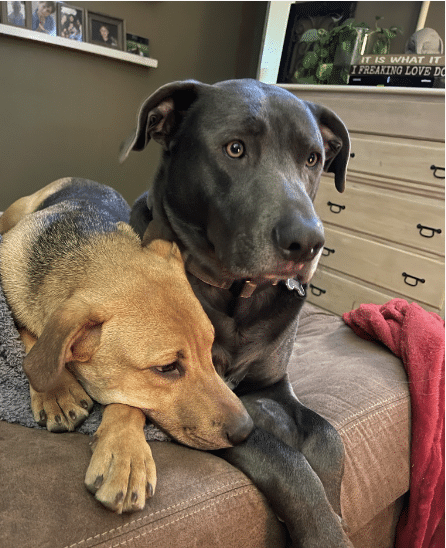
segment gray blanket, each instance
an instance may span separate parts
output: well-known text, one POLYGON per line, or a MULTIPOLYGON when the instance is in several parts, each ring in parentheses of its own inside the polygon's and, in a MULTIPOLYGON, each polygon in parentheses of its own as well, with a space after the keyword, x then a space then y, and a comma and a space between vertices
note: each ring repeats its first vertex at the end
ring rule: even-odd
MULTIPOLYGON (((27 427, 36 428, 42 428, 35 422, 31 411, 28 381, 23 371, 22 364, 25 353, 19 334, 15 326, 11 311, 5 299, 0 278, 0 419, 12 423, 17 423, 27 427)), ((90 415, 77 431, 86 434, 93 434, 100 424, 102 413, 100 405, 96 403, 90 415)), ((154 440, 165 441, 169 439, 164 433, 151 424, 147 424, 145 428, 146 439, 149 441, 154 440)), ((2 240, 0 235, 0 245, 2 240)))

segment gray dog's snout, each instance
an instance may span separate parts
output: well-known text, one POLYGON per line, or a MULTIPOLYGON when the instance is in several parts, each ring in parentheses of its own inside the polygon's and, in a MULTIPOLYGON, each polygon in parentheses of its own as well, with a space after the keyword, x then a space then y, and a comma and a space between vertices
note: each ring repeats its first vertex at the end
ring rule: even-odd
POLYGON ((300 213, 295 212, 282 218, 273 230, 273 241, 280 254, 287 260, 298 263, 312 260, 324 245, 325 239, 322 224, 317 217, 313 217, 305 219, 300 213))

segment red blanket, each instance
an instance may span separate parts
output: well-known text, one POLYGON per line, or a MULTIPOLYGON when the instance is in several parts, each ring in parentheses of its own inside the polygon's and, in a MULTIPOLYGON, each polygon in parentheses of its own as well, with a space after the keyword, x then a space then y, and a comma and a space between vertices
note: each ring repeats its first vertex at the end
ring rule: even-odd
POLYGON ((427 312, 416 303, 408 304, 404 299, 394 299, 383 305, 365 304, 356 309, 343 315, 344 320, 360 337, 381 342, 402 359, 408 376, 411 399, 412 425, 411 466, 409 501, 403 511, 398 524, 395 548, 444 548, 445 486, 445 423, 444 419, 445 409, 445 323, 437 314, 427 312))

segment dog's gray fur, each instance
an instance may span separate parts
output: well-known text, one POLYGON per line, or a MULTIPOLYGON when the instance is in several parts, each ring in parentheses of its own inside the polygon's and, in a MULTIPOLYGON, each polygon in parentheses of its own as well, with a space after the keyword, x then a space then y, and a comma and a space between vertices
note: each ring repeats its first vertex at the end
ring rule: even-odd
POLYGON ((312 206, 322 171, 333 171, 336 188, 343 192, 350 147, 348 132, 340 119, 330 109, 300 100, 284 89, 250 80, 235 80, 208 85, 193 81, 175 82, 162 87, 145 101, 139 112, 137 130, 124 145, 121 156, 124 160, 131 150, 143 150, 151 138, 162 144, 164 151, 151 191, 136 201, 131 214, 131 224, 142 237, 149 222, 153 221, 163 235, 177 242, 188 261, 189 281, 216 329, 213 357, 216 369, 234 388, 253 417, 256 428, 244 443, 219 453, 245 472, 264 493, 277 513, 286 523, 294 548, 345 548, 351 546, 340 522, 340 491, 344 455, 342 441, 332 425, 297 401, 288 380, 286 370, 297 328, 298 315, 304 301, 303 291, 314 272, 324 244, 323 227, 312 206), (297 291, 289 290, 283 282, 292 278, 297 291))

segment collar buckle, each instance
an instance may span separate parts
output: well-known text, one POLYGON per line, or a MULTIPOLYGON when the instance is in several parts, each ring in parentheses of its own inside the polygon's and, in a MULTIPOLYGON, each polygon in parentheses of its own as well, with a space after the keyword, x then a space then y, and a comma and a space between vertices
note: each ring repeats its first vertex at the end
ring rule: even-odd
POLYGON ((240 297, 245 298, 250 298, 258 286, 250 280, 246 280, 241 291, 240 296, 240 297))

